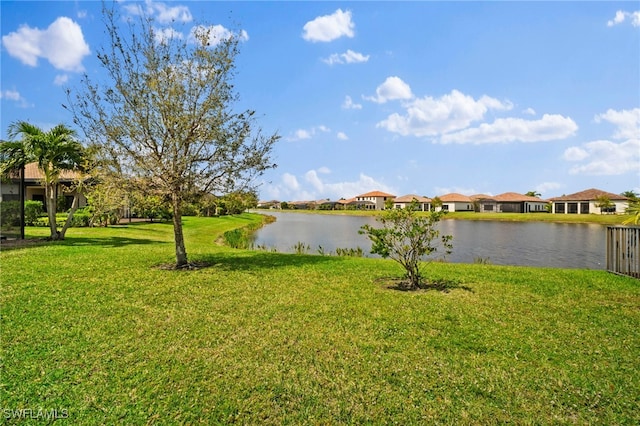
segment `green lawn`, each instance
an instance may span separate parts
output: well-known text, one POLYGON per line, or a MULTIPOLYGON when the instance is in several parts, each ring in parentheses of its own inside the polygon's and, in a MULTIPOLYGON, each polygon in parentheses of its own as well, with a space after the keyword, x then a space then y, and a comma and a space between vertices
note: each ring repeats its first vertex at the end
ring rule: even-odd
MULTIPOLYGON (((222 232, 260 220, 255 214, 221 218, 184 218, 187 247, 191 260, 209 262, 212 267, 188 271, 163 270, 156 266, 174 261, 171 224, 140 224, 102 229, 71 228, 65 241, 1 251, 1 414, 8 423, 24 423, 24 419, 11 418, 12 410, 64 410, 71 424, 339 424, 343 423, 404 424, 639 424, 640 412, 640 281, 597 271, 434 263, 430 274, 460 283, 450 291, 403 292, 389 289, 381 278, 402 274, 394 262, 377 259, 329 257, 234 250, 215 244, 222 232)), ((46 235, 46 228, 29 228, 27 236, 46 235)), ((42 424, 37 418, 25 423, 42 424)))

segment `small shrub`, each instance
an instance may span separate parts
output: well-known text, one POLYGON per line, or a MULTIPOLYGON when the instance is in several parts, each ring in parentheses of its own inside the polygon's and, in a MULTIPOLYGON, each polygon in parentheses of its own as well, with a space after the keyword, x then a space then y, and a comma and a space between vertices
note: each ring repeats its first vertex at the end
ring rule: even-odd
POLYGON ((293 250, 295 254, 306 254, 310 251, 310 246, 302 242, 298 242, 293 246, 293 250))
POLYGON ((44 212, 42 202, 38 201, 29 200, 24 202, 25 224, 33 227, 38 219, 44 212))
POLYGON ((0 217, 2 226, 10 227, 15 226, 20 226, 20 208, 19 201, 3 201, 0 205, 0 217))
POLYGON ((337 248, 336 251, 336 255, 338 256, 349 257, 364 257, 364 250, 360 247, 356 247, 358 248, 337 248))
POLYGON ((225 232, 223 235, 225 243, 231 248, 242 249, 248 249, 251 247, 251 243, 250 232, 246 229, 240 228, 225 232))

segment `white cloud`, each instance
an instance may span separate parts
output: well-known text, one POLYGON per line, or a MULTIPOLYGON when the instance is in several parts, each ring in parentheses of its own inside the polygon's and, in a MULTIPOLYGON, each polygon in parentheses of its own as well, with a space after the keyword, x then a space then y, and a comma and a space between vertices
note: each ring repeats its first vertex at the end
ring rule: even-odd
POLYGON ((60 86, 68 82, 69 78, 70 77, 66 74, 60 74, 55 76, 54 83, 55 85, 60 86))
POLYGON ((581 161, 589 157, 589 153, 585 149, 578 147, 574 146, 566 149, 563 155, 563 159, 567 161, 574 161, 576 162, 581 161))
MULTIPOLYGON (((451 193, 457 193, 469 196, 470 195, 478 194, 477 190, 473 188, 458 187, 454 186, 455 187, 435 187, 435 196, 439 196, 451 193)), ((491 194, 486 194, 489 195, 491 194)))
POLYGON ((558 115, 545 114, 540 120, 526 120, 518 118, 509 118, 497 119, 492 123, 483 123, 479 127, 466 129, 458 132, 443 135, 438 142, 445 143, 470 143, 475 144, 521 142, 537 142, 564 139, 574 135, 578 128, 576 124, 571 118, 558 115))
POLYGON ((300 186, 298 182, 296 177, 293 175, 288 173, 284 173, 282 177, 282 181, 285 186, 288 190, 291 190, 296 191, 300 189, 300 186))
POLYGON ((617 127, 611 137, 625 141, 621 142, 614 142, 607 140, 598 140, 586 143, 581 146, 568 147, 562 157, 567 161, 583 163, 573 166, 570 170, 570 174, 605 175, 619 175, 630 173, 640 174, 640 107, 632 110, 622 110, 618 111, 610 109, 605 113, 597 115, 594 120, 598 123, 606 121, 617 127))
POLYGON ((531 115, 536 115, 536 111, 532 108, 528 108, 522 111, 524 113, 522 114, 531 115))
POLYGON ((299 129, 294 132, 293 140, 301 140, 310 139, 312 134, 308 131, 303 129, 299 129))
POLYGON ((632 26, 636 27, 640 26, 640 11, 630 12, 618 10, 615 15, 613 19, 607 22, 607 26, 611 27, 625 22, 627 18, 630 20, 632 26))
POLYGON ((598 124, 603 120, 607 121, 617 126, 617 130, 613 135, 614 138, 619 139, 625 139, 636 138, 640 139, 640 108, 636 108, 631 110, 625 110, 617 111, 610 109, 605 113, 596 115, 595 120, 598 124))
POLYGON ((37 66, 39 58, 45 58, 58 70, 80 72, 84 70, 82 63, 84 56, 90 55, 89 45, 85 42, 81 27, 68 17, 58 17, 47 29, 43 30, 23 25, 16 31, 2 37, 2 43, 9 55, 18 59, 24 64, 33 67, 37 66))
POLYGON ((311 139, 314 136, 320 132, 327 133, 331 132, 330 128, 324 125, 320 125, 307 129, 300 129, 296 130, 293 134, 286 139, 289 141, 295 141, 311 139))
POLYGON ((327 58, 322 60, 326 63, 330 65, 337 64, 345 64, 360 63, 367 62, 370 56, 366 55, 353 51, 349 49, 345 53, 339 54, 332 54, 327 58))
POLYGON ((451 93, 438 98, 427 97, 416 99, 403 105, 406 111, 405 115, 394 113, 381 122, 377 123, 377 127, 383 128, 391 132, 405 136, 409 135, 418 136, 433 136, 461 130, 469 127, 472 122, 482 120, 489 110, 509 110, 513 107, 512 103, 507 101, 503 102, 485 95, 477 100, 454 89, 451 93))
POLYGON ((146 15, 154 18, 161 24, 168 24, 174 22, 180 22, 184 23, 191 22, 193 18, 192 14, 187 6, 178 6, 168 7, 165 3, 146 0, 143 7, 142 3, 125 4, 123 7, 125 11, 134 16, 146 15))
POLYGON ((343 132, 338 132, 337 135, 336 135, 339 140, 341 140, 345 141, 349 139, 347 135, 343 132))
POLYGON ((342 106, 343 109, 362 109, 362 105, 360 104, 354 103, 351 97, 350 96, 346 96, 342 106))
POLYGON ((218 25, 207 26, 199 25, 193 27, 187 40, 191 43, 201 43, 204 39, 208 45, 215 46, 220 43, 233 37, 237 37, 239 41, 248 41, 249 37, 247 32, 243 29, 238 35, 223 26, 218 24, 218 25))
POLYGON ((6 99, 10 100, 17 101, 21 100, 22 98, 19 92, 12 90, 8 90, 0 92, 0 99, 6 99))
POLYGON ((303 28, 303 38, 308 41, 315 42, 328 42, 344 36, 351 38, 354 37, 354 29, 355 25, 351 19, 351 10, 343 11, 339 9, 331 15, 326 15, 317 17, 313 20, 306 23, 303 28))
POLYGON ((413 96, 410 86, 397 76, 390 76, 381 85, 376 88, 376 96, 364 97, 367 100, 378 103, 385 103, 391 100, 402 100, 411 99, 413 96))
POLYGON ((6 90, 4 91, 0 91, 0 99, 4 99, 16 102, 20 108, 26 108, 32 106, 22 96, 18 91, 14 90, 6 90))
POLYGON ((362 173, 361 172, 357 180, 331 183, 326 180, 332 171, 325 167, 320 168, 307 171, 301 179, 289 173, 285 173, 279 183, 265 185, 264 189, 267 194, 268 198, 274 198, 284 201, 328 199, 336 200, 343 198, 350 198, 362 193, 377 190, 393 193, 395 190, 372 177, 362 173))
POLYGON ((582 148, 572 147, 566 150, 564 155, 565 159, 573 158, 573 161, 579 161, 583 160, 587 163, 572 167, 569 172, 573 174, 602 175, 621 175, 627 173, 640 173, 640 139, 632 139, 621 143, 617 143, 605 140, 594 141, 584 144, 582 148))
POLYGON ((184 35, 180 32, 172 28, 154 28, 154 36, 156 43, 161 43, 165 41, 173 39, 180 40, 184 38, 184 35))
POLYGON ((559 183, 555 182, 543 182, 535 187, 535 190, 540 193, 544 197, 546 193, 553 190, 557 190, 563 187, 563 185, 559 183))

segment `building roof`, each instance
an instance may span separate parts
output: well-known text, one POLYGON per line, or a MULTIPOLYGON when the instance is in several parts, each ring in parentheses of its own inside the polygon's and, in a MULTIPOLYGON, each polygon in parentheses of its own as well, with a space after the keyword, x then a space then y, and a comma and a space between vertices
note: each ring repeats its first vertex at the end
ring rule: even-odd
POLYGON ((495 201, 495 200, 494 196, 489 195, 485 194, 477 194, 469 196, 470 199, 475 200, 488 200, 495 201))
POLYGON ((395 195, 379 191, 373 191, 358 195, 357 194, 356 198, 367 197, 386 197, 395 198, 395 195))
POLYGON ((451 193, 440 196, 439 197, 442 202, 470 202, 472 201, 470 197, 462 194, 456 193, 451 193))
POLYGON ((400 203, 410 203, 414 201, 414 200, 420 203, 428 203, 432 201, 431 199, 426 197, 413 194, 403 195, 405 196, 396 197, 393 202, 400 203))
MULTIPOLYGON (((44 178, 44 174, 39 168, 37 162, 25 164, 25 181, 42 181, 44 178)), ((81 176, 79 172, 73 171, 64 170, 60 173, 59 180, 61 182, 69 182, 77 179, 81 176)), ((11 173, 11 177, 14 179, 19 179, 19 173, 11 173)))
POLYGON ((555 197, 551 198, 550 201, 592 201, 597 199, 600 197, 605 196, 612 200, 629 200, 629 198, 618 194, 615 194, 601 190, 593 188, 572 194, 555 197))
POLYGON ((500 194, 492 198, 499 202, 541 202, 543 203, 547 201, 541 199, 537 197, 529 196, 524 194, 520 194, 515 192, 505 192, 507 193, 500 194))

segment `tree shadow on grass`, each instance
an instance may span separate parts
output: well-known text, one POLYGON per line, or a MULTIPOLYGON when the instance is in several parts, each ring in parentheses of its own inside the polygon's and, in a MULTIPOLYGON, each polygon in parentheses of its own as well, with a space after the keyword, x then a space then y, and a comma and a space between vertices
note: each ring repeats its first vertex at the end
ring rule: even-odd
POLYGON ((459 289, 471 292, 474 292, 473 288, 469 287, 459 280, 451 279, 433 279, 423 280, 420 284, 419 288, 413 288, 408 280, 403 277, 381 277, 376 280, 376 282, 386 285, 386 288, 393 290, 408 292, 433 291, 439 291, 444 293, 448 293, 452 290, 459 289))
MULTIPOLYGON (((344 258, 335 256, 301 255, 280 253, 260 252, 256 251, 254 252, 231 252, 200 255, 193 256, 189 264, 180 270, 190 270, 208 268, 214 268, 222 270, 231 271, 258 272, 267 269, 293 267, 303 267, 311 265, 315 265, 326 264, 332 262, 341 262, 344 258)), ((173 265, 158 265, 157 267, 161 269, 178 269, 173 265)))
POLYGON ((172 242, 139 238, 115 237, 85 238, 87 237, 68 237, 64 240, 60 241, 59 244, 69 246, 99 246, 112 248, 133 245, 154 245, 169 244, 172 242))
POLYGON ((63 240, 51 240, 47 238, 33 238, 22 240, 15 240, 8 243, 3 242, 0 246, 1 251, 21 249, 26 249, 35 247, 60 245, 61 246, 97 246, 113 248, 131 245, 166 244, 169 242, 137 238, 115 237, 109 237, 92 238, 84 237, 67 237, 63 240))

